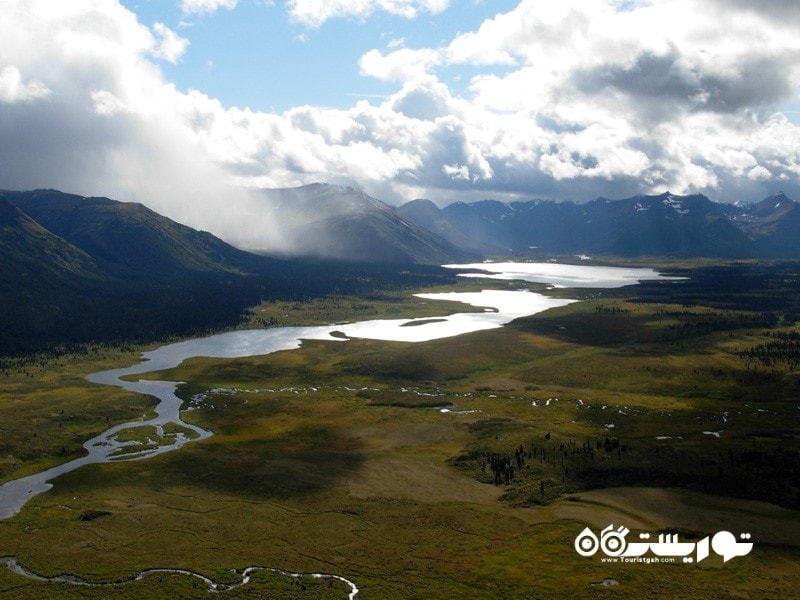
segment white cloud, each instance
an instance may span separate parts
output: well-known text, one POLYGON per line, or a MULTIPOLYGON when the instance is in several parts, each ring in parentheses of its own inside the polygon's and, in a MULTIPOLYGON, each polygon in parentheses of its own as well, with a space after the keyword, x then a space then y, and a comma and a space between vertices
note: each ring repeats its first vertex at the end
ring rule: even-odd
POLYGON ((194 14, 209 14, 215 12, 221 8, 232 10, 238 4, 238 0, 181 0, 181 9, 185 15, 194 14))
POLYGON ((89 94, 94 104, 94 109, 97 114, 107 116, 112 116, 126 109, 125 103, 111 92, 107 90, 94 90, 89 94))
POLYGON ((14 66, 7 66, 0 69, 0 102, 12 103, 17 102, 23 102, 43 98, 49 95, 51 92, 47 86, 40 82, 35 80, 24 82, 19 69, 14 66))
POLYGON ((351 18, 364 19, 379 11, 411 19, 424 12, 435 14, 442 12, 449 6, 451 0, 287 0, 286 4, 288 8, 290 17, 296 22, 312 28, 318 28, 326 21, 333 18, 351 18))
POLYGON ((447 87, 437 80, 423 78, 405 84, 401 90, 392 97, 390 105, 392 110, 409 118, 431 121, 445 117, 453 110, 453 100, 447 87))
POLYGON ((158 39, 158 43, 152 52, 153 56, 160 58, 172 63, 178 62, 185 52, 189 45, 189 40, 179 36, 173 31, 160 22, 155 22, 152 27, 152 31, 158 39))
POLYGON ((763 166, 757 165, 749 170, 747 174, 747 178, 754 180, 768 180, 772 178, 772 173, 767 169, 763 166))
POLYGON ((363 55, 359 62, 360 74, 370 76, 386 81, 404 82, 425 77, 432 67, 441 62, 440 53, 431 49, 414 50, 405 48, 383 55, 379 50, 372 50, 363 55))
POLYGON ((465 165, 456 164, 452 165, 442 165, 442 172, 453 180, 469 181, 471 180, 469 168, 465 165))
POLYGON ((440 70, 466 65, 479 70, 470 83, 471 96, 462 99, 464 130, 476 150, 496 174, 490 183, 507 182, 503 191, 522 191, 528 185, 558 197, 572 196, 571 189, 596 196, 606 186, 621 194, 664 189, 729 193, 737 184, 748 185, 757 173, 766 186, 765 172, 790 178, 800 161, 799 153, 788 146, 798 140, 798 127, 786 120, 777 123, 767 109, 796 100, 800 80, 800 42, 792 26, 777 21, 791 13, 790 3, 768 8, 743 0, 735 2, 740 10, 724 10, 697 0, 667 0, 648 2, 522 0, 514 10, 484 22, 477 30, 460 34, 444 46, 383 52, 371 51, 361 59, 361 74, 405 84, 434 79, 440 70), (768 141, 766 132, 781 134, 768 141))
POLYGON ((129 12, 116 3, 91 0, 21 0, 7 3, 0 18, 0 60, 14 61, 15 67, 2 69, 0 88, 5 99, 16 100, 13 104, 0 104, 0 139, 14 141, 0 145, 0 186, 9 189, 57 188, 74 193, 101 195, 141 202, 174 219, 237 240, 246 235, 262 247, 279 246, 281 233, 263 217, 240 218, 250 210, 246 194, 233 184, 230 172, 209 150, 209 142, 215 134, 212 121, 196 124, 202 133, 192 130, 192 119, 202 108, 200 95, 181 94, 161 76, 161 72, 148 58, 158 51, 160 42, 129 12), (20 102, 45 93, 50 90, 45 102, 20 102), (187 108, 199 104, 194 114, 187 108))
MULTIPOLYGON (((436 47, 366 52, 359 63, 362 73, 396 85, 385 99, 340 109, 299 106, 278 114, 226 106, 201 91, 181 92, 163 77, 155 58, 179 60, 185 48, 164 29, 144 27, 130 12, 111 0, 12 0, 0 17, 0 139, 15 141, 0 146, 0 188, 52 187, 143 202, 172 217, 257 248, 278 244, 281 236, 232 185, 283 187, 319 181, 352 181, 390 202, 426 196, 439 201, 486 198, 540 197, 587 199, 601 195, 616 197, 651 191, 704 192, 717 199, 759 198, 780 187, 800 200, 800 129, 773 107, 796 101, 800 78, 800 38, 772 12, 751 7, 726 10, 699 0, 663 0, 657 3, 607 2, 522 0, 515 9, 436 47), (448 85, 447 75, 467 64, 474 74, 466 91, 448 85)), ((360 18, 375 10, 400 10, 401 3, 373 3, 361 10, 358 3, 294 3, 289 8, 318 9, 318 17, 349 16, 360 18)), ((415 10, 439 10, 447 4, 407 3, 415 10)))

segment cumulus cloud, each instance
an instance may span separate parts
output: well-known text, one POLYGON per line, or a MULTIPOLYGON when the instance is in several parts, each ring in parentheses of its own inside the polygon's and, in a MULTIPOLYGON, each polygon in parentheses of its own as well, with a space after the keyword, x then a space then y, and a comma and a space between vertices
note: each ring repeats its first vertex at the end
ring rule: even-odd
POLYGON ((0 71, 0 102, 12 103, 17 102, 23 102, 46 97, 50 93, 50 89, 40 82, 35 80, 25 82, 18 68, 14 66, 5 66, 0 71))
POLYGON ((246 193, 232 183, 230 174, 209 151, 204 138, 191 128, 192 106, 197 101, 194 96, 179 93, 148 58, 158 54, 163 42, 118 3, 77 0, 66 3, 55 0, 21 0, 7 4, 0 19, 0 36, 5 42, 0 50, 0 61, 16 64, 0 72, 0 134, 0 186, 7 189, 56 188, 75 193, 109 196, 120 200, 139 201, 176 220, 260 247, 280 247, 281 235, 264 217, 240 218, 253 209, 246 193))
POLYGON ((160 22, 153 23, 152 29, 158 41, 157 45, 153 48, 153 55, 172 63, 178 62, 185 52, 189 45, 189 40, 179 36, 173 31, 160 22))
POLYGON ((425 12, 435 14, 444 11, 450 3, 450 0, 303 0, 287 0, 287 5, 291 18, 295 21, 308 27, 317 28, 329 19, 347 17, 351 18, 364 19, 379 11, 411 19, 425 12))
MULTIPOLYGON (((724 198, 757 180, 767 186, 782 183, 799 188, 794 178, 799 154, 783 142, 768 143, 763 134, 780 130, 780 140, 800 141, 798 126, 771 113, 782 103, 797 102, 800 83, 800 42, 789 24, 798 22, 791 3, 764 4, 740 0, 722 10, 697 0, 664 0, 660 2, 603 2, 523 0, 514 10, 485 21, 477 30, 460 34, 444 46, 368 53, 361 59, 361 73, 407 86, 412 82, 434 78, 444 69, 465 64, 479 71, 470 82, 470 94, 458 108, 448 107, 463 122, 470 144, 486 163, 491 177, 469 177, 471 186, 508 192, 551 193, 561 189, 560 197, 612 188, 614 195, 668 189, 678 192, 702 191, 724 198)), ((448 161, 440 168, 455 181, 466 181, 462 162, 448 161)))
POLYGON ((432 67, 441 62, 439 52, 431 49, 413 50, 404 48, 385 55, 378 50, 371 50, 362 56, 359 62, 360 74, 387 81, 397 81, 402 82, 422 78, 429 72, 432 67))
MULTIPOLYGON (((513 9, 434 47, 408 48, 400 45, 365 52, 358 66, 364 76, 377 78, 395 87, 385 98, 340 109, 298 106, 279 114, 225 105, 199 90, 182 92, 163 77, 158 60, 180 60, 188 42, 158 24, 148 28, 114 0, 8 0, 0 18, 0 139, 14 141, 0 145, 0 187, 22 189, 47 187, 141 201, 164 214, 251 247, 278 248, 282 237, 239 187, 286 187, 320 181, 354 182, 372 194, 395 203, 422 196, 438 201, 543 197, 584 200, 599 196, 620 197, 641 192, 703 192, 718 200, 756 199, 780 188, 800 200, 800 128, 777 110, 782 104, 796 102, 800 79, 800 43, 789 3, 758 4, 741 0, 724 5, 698 0, 629 1, 523 0, 513 9), (473 76, 456 90, 447 72, 465 66, 473 76)), ((377 10, 409 16, 446 9, 447 2, 295 2, 286 5, 293 18, 313 26, 333 17, 365 18, 377 10)), ((190 11, 202 12, 236 3, 194 2, 190 11)))

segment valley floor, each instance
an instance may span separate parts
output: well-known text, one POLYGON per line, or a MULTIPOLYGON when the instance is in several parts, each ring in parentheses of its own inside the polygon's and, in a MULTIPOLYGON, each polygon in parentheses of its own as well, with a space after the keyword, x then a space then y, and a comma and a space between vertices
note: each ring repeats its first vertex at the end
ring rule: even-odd
MULTIPOLYGON (((169 571, 134 579, 149 568, 185 569, 224 585, 242 581, 242 570, 253 565, 290 572, 336 574, 356 584, 360 598, 629 598, 790 598, 800 584, 800 409, 800 373, 793 362, 796 265, 742 266, 694 269, 691 285, 656 284, 585 293, 585 301, 514 322, 510 327, 413 345, 359 340, 342 344, 310 340, 297 350, 237 359, 196 358, 147 378, 186 382, 177 391, 187 404, 182 418, 215 434, 149 460, 88 466, 58 478, 52 490, 29 501, 17 516, 0 522, 0 555, 45 578, 69 573, 88 582, 117 584, 100 588, 34 580, 0 567, 0 598, 206 598, 210 592, 206 581, 169 571), (629 528, 628 541, 670 533, 695 544, 719 531, 751 534, 752 551, 724 562, 716 551, 701 562, 614 562, 576 553, 575 540, 588 525, 597 534, 610 524, 629 528), (762 309, 765 296, 785 301, 762 309)), ((0 387, 4 480, 65 460, 92 431, 149 411, 150 399, 83 382, 82 374, 131 362, 135 355, 104 350, 7 373, 0 387)), ((345 582, 258 570, 247 584, 221 593, 223 597, 346 598, 351 590, 345 582)), ((314 321, 316 307, 330 323, 331 300, 299 305, 263 305, 254 314, 259 319, 314 321)), ((380 302, 346 300, 337 310, 383 314, 380 302)))

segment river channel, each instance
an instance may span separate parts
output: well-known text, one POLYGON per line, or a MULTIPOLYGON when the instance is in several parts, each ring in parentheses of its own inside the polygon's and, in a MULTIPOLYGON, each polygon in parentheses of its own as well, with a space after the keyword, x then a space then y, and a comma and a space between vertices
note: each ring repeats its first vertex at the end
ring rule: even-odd
MULTIPOLYGON (((84 442, 86 455, 41 472, 0 485, 0 519, 12 517, 33 497, 50 489, 57 477, 88 464, 125 460, 140 460, 177 449, 187 443, 208 438, 212 432, 183 421, 180 414, 183 401, 174 394, 180 382, 129 380, 132 376, 175 367, 185 360, 194 357, 232 358, 259 355, 298 348, 304 340, 324 340, 339 343, 355 338, 409 342, 421 342, 499 327, 515 319, 578 301, 551 297, 525 289, 417 294, 422 299, 458 301, 484 310, 459 313, 439 317, 414 319, 383 319, 323 326, 287 327, 256 330, 240 330, 169 344, 142 354, 141 362, 129 367, 103 371, 87 375, 91 383, 115 386, 158 399, 155 418, 119 424, 84 442), (136 442, 117 438, 125 429, 154 426, 159 443, 136 446, 136 442)), ((619 287, 662 277, 652 269, 571 265, 552 263, 480 263, 471 265, 446 265, 466 272, 464 276, 475 276, 474 269, 487 270, 492 278, 521 280, 548 284, 554 287, 619 287)))

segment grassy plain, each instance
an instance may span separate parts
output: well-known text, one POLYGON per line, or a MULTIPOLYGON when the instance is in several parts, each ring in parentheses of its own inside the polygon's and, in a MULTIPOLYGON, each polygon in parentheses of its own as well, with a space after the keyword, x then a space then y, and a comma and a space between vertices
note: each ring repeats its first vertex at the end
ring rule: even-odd
POLYGON ((82 443, 116 424, 154 416, 155 399, 114 388, 91 385, 85 380, 86 374, 124 364, 133 364, 138 360, 139 350, 91 346, 84 353, 67 355, 58 358, 46 357, 31 357, 3 360, 0 369, 0 483, 35 473, 85 454, 82 443))
MULTIPOLYGON (((29 501, 17 517, 0 522, 0 555, 14 555, 23 566, 46 577, 69 573, 94 582, 119 583, 153 567, 187 568, 226 584, 240 579, 232 570, 253 565, 342 575, 358 584, 361 598, 790 598, 800 584, 799 374, 788 361, 758 362, 741 353, 773 339, 776 332, 794 332, 795 299, 796 265, 763 268, 761 280, 748 267, 730 267, 727 280, 715 266, 697 270, 691 284, 660 284, 580 292, 587 300, 515 322, 509 327, 416 345, 355 340, 342 343, 307 342, 298 350, 240 359, 197 358, 148 378, 184 381, 178 392, 194 410, 183 413, 186 420, 213 431, 215 436, 148 460, 86 467, 59 478, 52 490, 29 501), (573 540, 588 524, 597 532, 612 522, 637 532, 676 532, 693 541, 721 530, 752 533, 753 552, 725 563, 715 554, 699 564, 610 563, 576 554, 573 540), (505 465, 497 485, 492 465, 505 465)), ((16 458, 30 442, 22 421, 37 419, 39 430, 59 435, 61 385, 70 391, 64 412, 82 415, 76 437, 148 406, 147 399, 80 382, 80 375, 133 357, 126 355, 95 361, 75 358, 30 377, 8 375, 0 402, 5 428, 17 437, 2 438, 16 458)), ((159 574, 131 583, 92 588, 33 581, 0 568, 0 598, 206 598, 206 584, 186 576, 159 574)), ((253 317, 290 325, 387 316, 435 316, 419 301, 338 299, 257 307, 253 317)), ((222 593, 223 597, 316 598, 347 597, 342 583, 260 573, 246 586, 222 593)), ((17 472, 38 468, 59 456, 42 446, 17 472)), ((148 438, 152 432, 132 431, 134 437, 148 438)), ((494 281, 485 286, 521 286, 494 281)))

